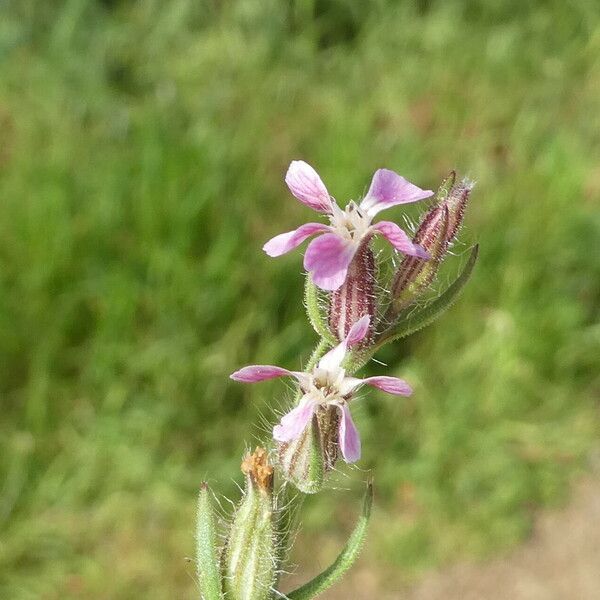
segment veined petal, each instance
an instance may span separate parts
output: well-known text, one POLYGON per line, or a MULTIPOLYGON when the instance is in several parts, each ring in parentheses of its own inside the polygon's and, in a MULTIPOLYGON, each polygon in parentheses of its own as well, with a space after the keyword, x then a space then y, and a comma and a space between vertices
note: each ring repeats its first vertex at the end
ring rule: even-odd
POLYGON ((275 257, 285 254, 295 248, 310 236, 318 232, 328 231, 330 228, 324 224, 314 223, 307 223, 293 231, 277 235, 266 243, 262 248, 268 256, 275 257))
POLYGON ((360 459, 361 453, 361 447, 360 436, 352 419, 348 405, 344 403, 340 406, 341 416, 339 428, 339 442, 341 451, 345 461, 348 463, 353 463, 360 459))
POLYGON ((339 391, 341 396, 345 397, 352 393, 356 389, 363 385, 364 381, 363 379, 354 377, 345 377, 339 386, 339 391))
POLYGON ((433 195, 433 191, 429 190, 424 190, 411 183, 393 171, 386 169, 378 169, 374 175, 368 193, 362 201, 359 207, 366 211, 372 216, 376 215, 380 211, 395 205, 413 202, 429 197, 433 195))
POLYGON ((356 243, 341 237, 334 233, 326 233, 313 240, 307 248, 304 258, 304 266, 307 271, 311 272, 314 283, 323 290, 330 291, 338 289, 345 281, 349 266, 358 247, 356 243))
POLYGON ((286 369, 280 367, 268 365, 249 365, 251 366, 246 366, 230 375, 230 378, 236 381, 246 383, 253 383, 272 379, 285 376, 294 376, 294 373, 286 369))
POLYGON ((285 181, 293 195, 303 203, 317 211, 327 213, 331 213, 331 203, 330 196, 327 189, 318 174, 310 165, 305 162, 300 160, 296 160, 291 162, 285 177, 285 181))
POLYGON ((346 339, 325 354, 319 361, 317 367, 326 371, 331 372, 339 368, 346 354, 347 348, 347 343, 346 339))
POLYGON ((362 341, 369 331, 370 315, 365 315, 354 324, 343 341, 325 354, 320 360, 318 364, 318 368, 328 371, 334 371, 340 367, 347 352, 347 348, 362 341))
POLYGON ((390 394, 406 396, 410 396, 413 391, 410 385, 404 380, 399 378, 387 376, 374 376, 362 380, 362 383, 375 387, 390 394))
POLYGON ((396 224, 390 221, 381 221, 371 227, 371 230, 381 234, 393 245, 395 249, 407 255, 414 256, 423 259, 430 259, 429 254, 418 244, 413 243, 406 233, 396 224))
POLYGON ((298 437, 302 432, 310 421, 315 409, 316 404, 307 397, 309 396, 304 396, 296 407, 282 417, 280 423, 273 428, 273 437, 276 441, 283 442, 289 442, 298 437))
POLYGON ((347 346, 351 347, 362 341, 366 337, 369 332, 370 320, 370 315, 365 315, 354 323, 347 335, 346 340, 347 346))

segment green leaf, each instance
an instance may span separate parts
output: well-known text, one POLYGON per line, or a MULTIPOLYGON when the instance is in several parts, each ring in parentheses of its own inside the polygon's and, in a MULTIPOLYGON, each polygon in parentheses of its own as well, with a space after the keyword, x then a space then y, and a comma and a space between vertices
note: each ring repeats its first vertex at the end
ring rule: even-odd
POLYGON ((217 553, 217 536, 215 520, 210 498, 210 493, 207 483, 202 483, 199 493, 196 532, 196 554, 198 579, 202 600, 222 600, 220 568, 217 553))
POLYGON ((288 600, 310 600, 330 587, 338 581, 354 563, 359 554, 365 539, 372 505, 373 493, 373 489, 372 482, 369 482, 363 503, 362 513, 355 528, 350 537, 346 545, 333 564, 324 571, 309 582, 297 589, 287 595, 288 600))
POLYGON ((397 339, 404 337, 421 329, 430 324, 443 314, 456 300, 459 294, 469 279, 471 275, 478 256, 478 245, 475 245, 471 250, 468 260, 459 276, 455 280, 443 293, 434 300, 420 309, 416 310, 410 308, 406 309, 399 314, 397 323, 382 334, 376 345, 377 348, 397 339))
POLYGON ((319 297, 319 292, 317 287, 312 281, 310 276, 307 273, 305 285, 304 300, 307 313, 310 322, 317 334, 321 336, 325 341, 332 345, 336 343, 335 339, 329 328, 326 315, 322 313, 319 297))
POLYGON ((470 278, 477 259, 479 246, 475 245, 471 250, 468 260, 459 276, 454 281, 441 295, 420 309, 408 308, 399 313, 397 323, 384 331, 374 345, 352 357, 346 366, 348 372, 352 373, 361 367, 383 346, 400 338, 405 337, 429 325, 442 315, 457 299, 461 291, 470 278))

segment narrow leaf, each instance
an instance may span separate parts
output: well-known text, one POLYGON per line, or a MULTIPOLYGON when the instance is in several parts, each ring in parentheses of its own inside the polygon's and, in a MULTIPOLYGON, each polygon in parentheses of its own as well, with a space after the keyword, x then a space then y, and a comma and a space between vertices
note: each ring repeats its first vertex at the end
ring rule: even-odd
POLYGON ((221 581, 219 563, 217 552, 217 536, 215 520, 210 498, 210 493, 207 483, 202 483, 199 495, 198 504, 196 534, 196 554, 198 579, 202 600, 222 600, 223 596, 221 588, 221 581))
POLYGON ((333 564, 324 571, 309 582, 297 589, 287 595, 288 600, 310 600, 330 587, 337 582, 354 563, 359 554, 365 539, 372 505, 373 491, 372 483, 370 481, 364 498, 362 512, 357 524, 346 545, 333 564))
POLYGON ((398 339, 405 337, 429 325, 442 315, 457 299, 463 288, 470 278, 478 256, 478 245, 475 245, 471 250, 468 260, 460 274, 448 288, 437 298, 420 309, 408 308, 399 314, 397 323, 382 333, 375 345, 362 352, 357 353, 346 366, 348 372, 354 372, 362 366, 383 346, 398 339))
POLYGON ((475 245, 472 249, 468 260, 459 276, 455 280, 443 293, 434 300, 419 310, 415 311, 408 309, 400 313, 397 324, 384 333, 377 345, 379 347, 394 340, 404 337, 421 329, 430 324, 445 312, 455 302, 464 286, 468 281, 471 275, 478 256, 478 245, 475 245))

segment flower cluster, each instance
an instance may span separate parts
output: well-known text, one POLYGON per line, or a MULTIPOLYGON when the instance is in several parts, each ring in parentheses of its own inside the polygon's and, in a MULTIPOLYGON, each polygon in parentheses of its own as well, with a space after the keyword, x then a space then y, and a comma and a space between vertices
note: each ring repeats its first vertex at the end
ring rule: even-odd
POLYGON ((363 385, 375 387, 394 395, 408 396, 413 392, 407 382, 398 378, 386 376, 369 377, 364 379, 348 376, 342 365, 349 349, 364 339, 369 330, 370 316, 365 316, 355 323, 344 340, 324 355, 310 372, 297 372, 274 366, 248 366, 232 374, 231 378, 239 382, 252 383, 289 375, 296 379, 302 394, 299 404, 282 418, 280 423, 273 428, 273 436, 276 441, 285 443, 297 439, 305 429, 317 411, 329 407, 336 407, 340 414, 338 421, 338 439, 343 458, 348 463, 356 462, 360 458, 361 448, 360 439, 350 413, 349 404, 355 392, 363 385))
POLYGON ((303 371, 268 365, 247 365, 229 376, 237 382, 252 383, 285 377, 295 380, 295 404, 272 429, 275 452, 260 447, 245 456, 240 467, 246 479, 241 499, 232 512, 222 547, 218 547, 218 523, 207 484, 200 488, 196 534, 198 579, 201 596, 207 600, 268 600, 277 597, 311 600, 341 578, 356 557, 365 538, 372 500, 372 485, 368 484, 361 514, 347 544, 333 564, 309 582, 286 595, 278 591, 279 578, 289 550, 294 499, 289 493, 293 486, 307 495, 318 492, 339 458, 351 464, 361 457, 361 441, 349 408, 365 385, 398 396, 409 396, 413 390, 405 380, 392 376, 355 377, 355 373, 384 345, 426 326, 451 305, 471 274, 478 253, 475 245, 461 273, 445 290, 430 294, 430 287, 460 228, 473 183, 466 181, 457 182, 453 171, 435 193, 419 188, 391 170, 376 170, 366 196, 358 202, 350 201, 342 210, 313 168, 303 161, 292 161, 285 180, 292 194, 302 203, 327 217, 329 223, 306 223, 295 230, 277 235, 263 246, 269 256, 279 256, 294 249, 311 236, 316 235, 304 253, 304 266, 307 271, 305 302, 309 319, 321 339, 303 371), (372 221, 385 208, 433 197, 412 238, 393 221, 372 221), (393 273, 379 267, 386 256, 373 253, 372 241, 377 234, 383 236, 402 257, 393 273), (280 477, 292 486, 277 485, 280 477))
MULTIPOLYGON (((429 198, 434 192, 422 189, 390 170, 380 169, 375 172, 367 193, 360 202, 351 201, 342 209, 330 194, 316 171, 304 161, 293 161, 288 169, 285 180, 292 194, 304 204, 327 217, 330 224, 307 223, 292 231, 278 235, 263 245, 268 256, 276 257, 291 251, 312 235, 319 235, 309 243, 304 255, 304 264, 312 283, 325 293, 328 307, 326 341, 337 340, 338 344, 321 355, 303 372, 270 365, 254 365, 245 367, 230 375, 236 382, 253 383, 280 377, 290 377, 296 380, 298 388, 296 404, 273 429, 273 438, 280 448, 279 465, 287 478, 304 491, 319 489, 307 474, 299 473, 294 465, 310 463, 297 455, 310 451, 311 443, 305 443, 309 429, 316 426, 317 436, 313 436, 312 451, 317 444, 322 460, 321 472, 332 469, 339 454, 348 464, 357 461, 361 453, 360 438, 348 407, 360 388, 365 384, 395 395, 409 396, 413 391, 404 380, 389 376, 359 378, 352 376, 356 360, 376 346, 383 333, 382 324, 393 322, 400 309, 414 302, 433 279, 438 267, 461 223, 465 206, 471 187, 465 184, 456 187, 454 173, 443 183, 436 196, 436 203, 426 214, 413 239, 393 221, 372 221, 384 209, 429 198), (374 235, 381 235, 405 257, 391 282, 379 282, 376 276, 376 261, 370 246, 374 235), (375 291, 377 285, 391 290, 382 307, 378 306, 375 291), (387 308, 386 319, 381 319, 381 308, 387 308)), ((310 320, 320 321, 321 315, 312 315, 310 320)))

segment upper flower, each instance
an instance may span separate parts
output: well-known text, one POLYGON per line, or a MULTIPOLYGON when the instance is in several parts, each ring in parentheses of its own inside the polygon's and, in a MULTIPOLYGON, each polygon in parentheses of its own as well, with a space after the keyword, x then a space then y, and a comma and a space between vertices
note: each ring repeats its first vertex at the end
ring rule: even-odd
POLYGON ((372 225, 372 220, 380 211, 393 206, 417 201, 431 196, 434 192, 419 188, 391 170, 380 169, 375 172, 368 192, 359 204, 352 201, 342 210, 333 199, 316 171, 304 161, 291 161, 285 180, 294 197, 309 207, 328 216, 331 224, 307 223, 292 231, 278 235, 266 243, 262 249, 271 257, 279 256, 292 250, 313 234, 323 233, 308 245, 304 258, 304 266, 310 273, 315 284, 326 291, 336 290, 344 283, 349 266, 362 241, 380 233, 398 250, 408 255, 428 258, 427 252, 420 246, 414 243, 398 225, 389 221, 382 221, 372 225))
POLYGON ((348 404, 356 390, 364 384, 378 388, 391 394, 409 396, 412 392, 408 383, 401 379, 387 376, 376 376, 363 379, 347 376, 342 364, 349 348, 357 344, 364 339, 369 330, 370 316, 363 317, 353 325, 345 339, 322 357, 312 371, 307 373, 288 370, 280 367, 267 365, 255 365, 242 368, 229 376, 234 380, 246 383, 253 383, 284 376, 290 376, 296 379, 303 395, 298 405, 283 417, 273 430, 274 440, 281 442, 289 442, 299 437, 310 422, 314 413, 321 407, 336 407, 340 412, 338 436, 340 448, 345 461, 351 463, 359 460, 361 451, 360 438, 351 416, 348 404))

